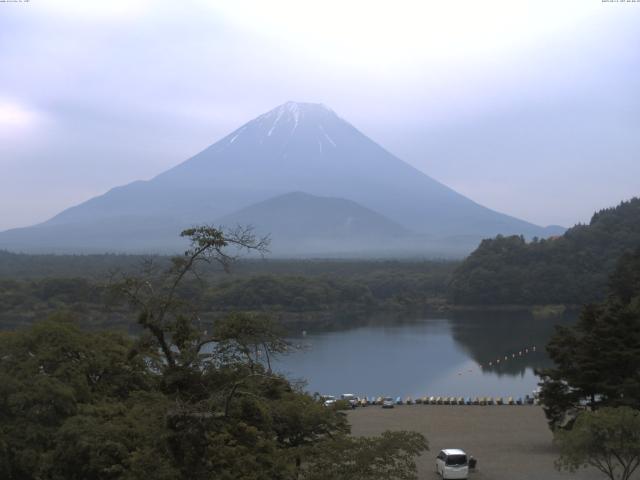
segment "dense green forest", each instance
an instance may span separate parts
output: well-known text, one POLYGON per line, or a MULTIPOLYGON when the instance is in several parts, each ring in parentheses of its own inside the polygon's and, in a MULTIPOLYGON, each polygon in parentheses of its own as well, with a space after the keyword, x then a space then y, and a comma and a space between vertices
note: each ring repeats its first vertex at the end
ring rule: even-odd
POLYGON ((560 237, 545 239, 534 239, 529 243, 521 236, 499 237, 482 241, 479 247, 455 270, 449 288, 449 298, 456 304, 491 305, 504 304, 532 305, 537 304, 583 304, 603 300, 608 279, 617 261, 623 254, 640 246, 640 199, 634 198, 613 208, 605 209, 595 213, 588 225, 576 225, 560 237))
MULTIPOLYGON (((203 265, 200 276, 181 285, 182 294, 199 307, 204 321, 211 321, 227 311, 264 311, 278 315, 285 324, 306 322, 319 325, 342 316, 341 321, 376 311, 394 311, 421 310, 441 307, 445 301, 447 282, 457 263, 436 261, 428 262, 310 260, 306 261, 248 260, 235 262, 229 275, 210 265, 203 265)), ((120 278, 153 264, 158 271, 170 267, 169 258, 113 255, 69 256, 47 255, 43 256, 23 255, 0 252, 0 321, 3 328, 14 328, 60 310, 70 312, 81 320, 85 326, 96 328, 113 327, 126 328, 130 325, 129 308, 113 301, 109 287, 120 278)))

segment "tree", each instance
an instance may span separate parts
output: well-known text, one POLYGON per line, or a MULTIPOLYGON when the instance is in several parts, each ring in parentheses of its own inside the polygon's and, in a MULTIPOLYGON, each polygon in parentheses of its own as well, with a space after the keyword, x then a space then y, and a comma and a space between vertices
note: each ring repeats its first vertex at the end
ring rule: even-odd
POLYGON ((303 479, 308 480, 319 480, 329 478, 333 480, 363 480, 378 479, 397 480, 411 480, 416 478, 416 466, 413 458, 428 449, 428 444, 424 437, 418 433, 399 431, 395 432, 387 431, 380 436, 371 438, 362 437, 358 438, 348 437, 343 437, 336 441, 330 441, 316 444, 313 448, 311 459, 304 471, 303 479))
POLYGON ((640 270, 634 267, 640 265, 640 249, 634 254, 629 254, 622 257, 612 278, 610 295, 604 304, 585 306, 576 327, 559 328, 548 344, 547 349, 556 366, 541 371, 541 401, 552 429, 570 425, 576 414, 585 409, 596 409, 603 406, 627 406, 640 409, 640 283, 638 279, 640 270))
POLYGON ((625 407, 612 408, 605 407, 593 412, 589 411, 581 413, 577 418, 571 430, 561 430, 556 432, 554 439, 562 454, 556 463, 556 467, 574 472, 582 467, 593 466, 599 470, 612 480, 628 480, 640 464, 640 411, 625 407))
POLYGON ((4 332, 0 334, 0 470, 3 478, 12 479, 53 478, 113 478, 108 475, 95 475, 91 473, 103 469, 107 463, 115 474, 119 468, 128 468, 140 445, 152 445, 160 429, 150 413, 162 406, 161 397, 149 398, 156 381, 141 358, 126 358, 133 342, 122 335, 109 332, 83 333, 73 323, 58 317, 20 332, 4 332), (145 399, 145 408, 136 408, 145 399))
POLYGON ((265 314, 255 315, 243 313, 232 313, 214 324, 212 336, 215 340, 216 355, 226 355, 241 361, 245 360, 253 372, 255 365, 265 362, 268 372, 271 372, 271 355, 285 353, 291 346, 284 338, 284 331, 265 314))
POLYGON ((198 359, 202 348, 215 341, 214 337, 208 336, 193 305, 181 297, 181 289, 188 278, 199 279, 198 264, 216 262, 227 272, 237 256, 228 252, 228 248, 235 248, 236 252, 248 251, 267 252, 268 238, 257 239, 251 229, 239 227, 227 233, 210 226, 201 226, 182 231, 180 236, 190 238, 190 246, 182 256, 173 257, 170 268, 164 272, 160 272, 152 261, 147 262, 141 275, 126 275, 120 282, 114 283, 113 290, 127 299, 134 310, 138 312, 138 323, 151 336, 143 338, 145 348, 149 347, 149 339, 163 357, 161 368, 176 368, 192 366, 198 359))

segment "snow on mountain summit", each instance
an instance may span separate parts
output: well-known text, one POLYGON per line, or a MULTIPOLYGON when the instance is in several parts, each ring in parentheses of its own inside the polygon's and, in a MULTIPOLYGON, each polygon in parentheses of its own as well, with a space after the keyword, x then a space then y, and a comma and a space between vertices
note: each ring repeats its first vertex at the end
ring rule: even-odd
POLYGON ((328 146, 336 147, 336 142, 327 132, 327 124, 342 122, 347 123, 336 115, 334 111, 322 104, 316 103, 308 103, 288 101, 254 119, 230 134, 222 141, 223 147, 225 143, 229 145, 244 141, 249 142, 257 142, 261 145, 268 144, 279 144, 283 147, 290 143, 292 137, 305 138, 307 143, 312 142, 319 152, 328 146))

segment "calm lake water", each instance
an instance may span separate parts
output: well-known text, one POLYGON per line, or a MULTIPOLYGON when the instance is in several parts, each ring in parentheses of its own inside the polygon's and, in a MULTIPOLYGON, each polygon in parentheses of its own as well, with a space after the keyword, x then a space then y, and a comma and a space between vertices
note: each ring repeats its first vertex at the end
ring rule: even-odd
POLYGON ((373 324, 352 328, 347 330, 312 333, 291 340, 302 349, 278 359, 276 369, 291 379, 306 379, 308 391, 329 394, 353 393, 357 395, 421 396, 524 396, 536 388, 538 380, 533 369, 551 365, 544 348, 556 324, 572 324, 573 318, 547 320, 534 318, 530 315, 509 313, 470 313, 447 318, 377 321, 373 324))

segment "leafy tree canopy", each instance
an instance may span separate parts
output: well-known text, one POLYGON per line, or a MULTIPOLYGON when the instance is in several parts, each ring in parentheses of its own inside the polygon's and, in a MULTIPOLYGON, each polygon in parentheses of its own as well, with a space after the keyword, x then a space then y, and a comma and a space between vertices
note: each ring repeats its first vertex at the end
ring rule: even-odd
POLYGON ((582 467, 592 466, 598 469, 611 480, 628 480, 640 464, 640 411, 625 407, 612 408, 606 407, 594 412, 585 412, 580 414, 571 430, 557 431, 554 439, 562 454, 556 464, 557 468, 574 472, 582 467))

